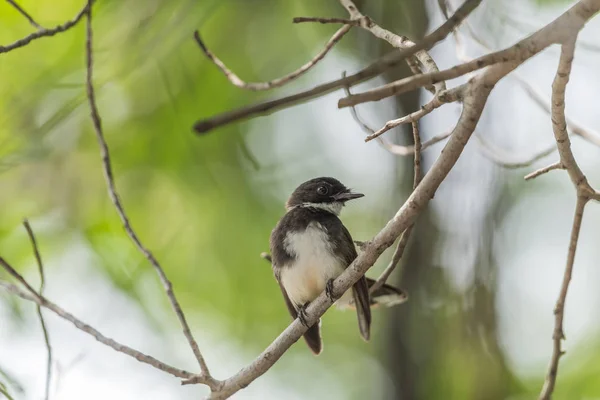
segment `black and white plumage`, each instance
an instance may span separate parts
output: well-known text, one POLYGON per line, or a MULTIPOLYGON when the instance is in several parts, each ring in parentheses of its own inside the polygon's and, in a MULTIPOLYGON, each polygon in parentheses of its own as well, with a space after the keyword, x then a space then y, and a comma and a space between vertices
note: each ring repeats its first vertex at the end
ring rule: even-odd
MULTIPOLYGON (((286 204, 287 213, 283 216, 271 234, 270 242, 273 270, 292 318, 303 318, 302 314, 306 306, 328 288, 332 281, 344 271, 358 255, 350 234, 338 217, 345 202, 363 196, 362 194, 354 193, 334 178, 323 177, 313 179, 302 184, 293 192, 286 204)), ((406 294, 386 284, 374 295, 379 301, 370 299, 369 288, 373 281, 363 277, 335 302, 338 307, 352 306, 356 308, 360 333, 365 340, 370 339, 371 303, 397 304, 407 299, 406 294)), ((307 330, 304 337, 311 350, 317 355, 322 349, 319 321, 307 330)))

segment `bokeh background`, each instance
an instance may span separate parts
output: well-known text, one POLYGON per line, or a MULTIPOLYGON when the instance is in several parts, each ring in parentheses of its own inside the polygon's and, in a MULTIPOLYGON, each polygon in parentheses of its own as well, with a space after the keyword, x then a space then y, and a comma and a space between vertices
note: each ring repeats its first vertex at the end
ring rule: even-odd
MULTIPOLYGON (((344 210, 343 219, 357 241, 371 238, 404 202, 412 184, 412 159, 393 156, 375 142, 363 143, 364 135, 347 110, 335 107, 342 91, 272 115, 228 126, 199 138, 190 131, 196 119, 298 90, 356 71, 392 48, 364 31, 354 28, 314 71, 274 93, 250 93, 233 87, 199 50, 191 35, 198 28, 210 49, 243 78, 252 81, 270 80, 293 70, 317 52, 337 27, 317 24, 292 25, 294 16, 346 16, 337 1, 105 0, 95 4, 95 85, 118 188, 136 231, 164 265, 214 375, 224 379, 248 363, 291 322, 268 264, 258 254, 268 249, 269 232, 284 212, 283 203, 294 186, 315 176, 334 176, 367 196, 344 210)), ((269 372, 234 397, 244 399, 535 399, 550 359, 553 310, 564 268, 575 197, 566 173, 557 171, 526 183, 523 175, 558 159, 555 153, 525 169, 507 170, 486 158, 474 138, 426 211, 419 217, 408 251, 391 280, 409 291, 412 299, 403 306, 374 312, 374 330, 370 344, 360 340, 354 313, 330 310, 323 319, 324 353, 315 359, 300 340, 269 372)), ((36 266, 21 219, 29 218, 38 237, 46 268, 48 297, 109 336, 183 368, 195 370, 195 363, 152 268, 130 243, 109 200, 85 96, 84 22, 69 31, 0 56, 0 253, 34 283, 38 282, 36 266)), ((207 393, 203 387, 180 387, 180 381, 105 347, 46 311, 54 353, 52 399, 193 399, 207 393)), ((566 354, 561 363, 555 399, 600 399, 600 295, 596 287, 600 279, 600 206, 591 203, 586 210, 566 312, 566 354)), ((0 382, 16 400, 43 398, 46 351, 34 306, 0 292, 0 382)), ((479 134, 514 160, 524 159, 553 143, 550 117, 527 96, 516 79, 508 76, 495 88, 478 127, 479 134)), ((569 6, 568 2, 488 0, 468 20, 477 34, 496 49, 509 45, 556 17, 569 6)), ((600 129, 598 102, 600 52, 594 43, 600 35, 600 20, 594 19, 582 32, 579 39, 592 45, 578 47, 567 98, 567 113, 588 127, 600 129)), ((443 22, 436 0, 376 0, 356 2, 363 12, 395 32, 417 39, 443 22)), ((366 121, 377 128, 387 120, 417 109, 431 95, 417 92, 358 107, 366 121)), ((43 26, 52 27, 71 18, 83 7, 82 1, 19 1, 43 26)), ((548 97, 559 50, 554 46, 519 68, 518 72, 548 97)), ((0 44, 8 44, 32 32, 30 24, 4 1, 0 3, 0 44)), ((600 187, 600 148, 574 137, 573 151, 592 184, 600 187)), ((459 106, 450 104, 426 117, 421 124, 423 139, 449 131, 458 117, 459 106)), ((458 63, 454 40, 449 39, 431 51, 441 69, 458 63)), ((408 74, 403 66, 354 90, 362 90, 408 74)), ((429 167, 444 146, 442 142, 425 151, 424 164, 429 167)), ((485 50, 463 34, 466 53, 475 57, 485 50)), ((410 143, 410 133, 398 129, 386 135, 397 143, 410 143)), ((367 274, 375 277, 392 257, 390 249, 367 274)))

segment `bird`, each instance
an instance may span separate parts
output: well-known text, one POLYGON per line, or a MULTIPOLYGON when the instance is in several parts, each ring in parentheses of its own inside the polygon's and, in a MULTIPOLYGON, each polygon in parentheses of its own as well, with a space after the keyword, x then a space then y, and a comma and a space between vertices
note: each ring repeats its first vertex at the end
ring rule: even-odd
POLYGON ((293 320, 298 318, 302 324, 309 327, 303 336, 310 350, 316 355, 320 354, 323 348, 320 329, 320 320, 310 326, 306 323, 306 307, 324 291, 338 308, 356 308, 360 335, 366 341, 370 339, 371 306, 381 305, 390 306, 402 303, 408 299, 407 293, 388 284, 383 285, 370 296, 369 289, 375 283, 373 279, 362 277, 336 301, 333 296, 333 281, 357 258, 357 251, 351 235, 338 216, 346 202, 363 197, 363 194, 352 191, 335 178, 329 177, 319 177, 304 182, 295 189, 285 204, 286 212, 273 229, 270 238, 271 261, 274 276, 279 285, 288 310, 293 320))

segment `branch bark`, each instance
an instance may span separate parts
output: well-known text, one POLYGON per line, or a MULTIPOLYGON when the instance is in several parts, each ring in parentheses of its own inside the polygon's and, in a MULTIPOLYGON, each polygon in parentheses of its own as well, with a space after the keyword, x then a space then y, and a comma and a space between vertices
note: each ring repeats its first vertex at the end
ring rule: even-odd
POLYGON ((350 87, 375 77, 389 69, 396 66, 405 59, 412 56, 421 50, 429 49, 442 40, 468 15, 468 8, 464 12, 459 10, 455 14, 457 18, 451 18, 414 46, 391 53, 374 62, 369 66, 354 74, 343 78, 325 83, 308 90, 288 96, 225 112, 209 118, 200 120, 192 127, 197 134, 204 134, 215 128, 252 117, 264 115, 299 104, 324 95, 344 87, 350 87))
POLYGON ((103 132, 101 120, 96 102, 93 80, 93 53, 92 4, 93 0, 88 0, 88 9, 86 21, 86 87, 91 117, 94 129, 100 148, 103 170, 109 196, 119 216, 127 234, 136 247, 150 263, 157 273, 173 309, 178 318, 184 334, 200 366, 202 375, 204 380, 212 380, 208 367, 192 334, 184 314, 173 290, 172 284, 158 261, 149 249, 143 245, 133 228, 125 211, 116 188, 110 158, 110 152, 103 132))
POLYGON ((73 19, 55 27, 51 29, 41 29, 11 44, 4 46, 0 46, 0 54, 9 52, 15 49, 23 47, 33 41, 40 38, 45 37, 53 36, 59 33, 65 32, 73 27, 78 24, 87 12, 87 11, 91 6, 89 1, 83 8, 73 19))

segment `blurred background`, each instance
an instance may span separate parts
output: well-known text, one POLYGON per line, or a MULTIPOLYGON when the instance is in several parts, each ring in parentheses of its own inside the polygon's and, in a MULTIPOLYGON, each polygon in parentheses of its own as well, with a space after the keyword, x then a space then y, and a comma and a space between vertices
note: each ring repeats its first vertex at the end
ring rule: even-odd
MULTIPOLYGON (((194 121, 232 108, 291 93, 356 71, 392 48, 355 27, 317 68, 292 84, 273 92, 251 93, 235 88, 201 53, 191 35, 198 28, 209 48, 242 78, 251 81, 271 80, 295 69, 319 51, 337 26, 290 23, 294 16, 347 16, 337 1, 286 2, 225 0, 181 1, 106 0, 95 4, 95 85, 118 188, 135 230, 164 266, 215 377, 226 378, 247 364, 291 322, 269 264, 258 255, 268 249, 269 232, 283 213, 286 197, 299 183, 317 176, 333 176, 367 196, 345 208, 342 218, 356 240, 368 240, 388 221, 410 193, 413 173, 412 157, 396 157, 374 142, 368 143, 347 109, 336 109, 342 90, 288 110, 222 128, 200 138, 190 132, 194 121)), ((556 152, 526 168, 507 170, 488 159, 474 137, 456 166, 419 219, 406 254, 391 280, 409 291, 411 301, 399 307, 374 312, 374 331, 369 344, 360 340, 354 313, 329 310, 323 321, 324 354, 315 359, 301 340, 266 374, 234 397, 242 399, 532 399, 539 393, 552 351, 553 310, 564 268, 576 196, 566 173, 559 170, 525 183, 523 175, 557 160, 556 152)), ((107 194, 85 94, 84 22, 64 34, 40 39, 0 57, 0 254, 36 285, 40 278, 22 220, 28 217, 38 237, 46 268, 48 297, 110 337, 180 367, 196 371, 196 364, 152 268, 127 238, 107 194)), ((208 393, 202 386, 181 386, 179 380, 105 347, 64 321, 45 311, 54 353, 51 399, 193 399, 208 393)), ((591 203, 586 209, 566 311, 566 354, 561 364, 555 399, 600 399, 600 295, 596 285, 600 280, 600 206, 591 203)), ((43 399, 46 352, 34 305, 0 292, 0 382, 15 399, 43 399)), ((512 75, 501 81, 492 93, 476 132, 514 160, 523 160, 553 144, 550 118, 527 94, 512 75)), ((495 49, 506 47, 552 20, 571 5, 565 1, 487 1, 467 19, 477 35, 495 49)), ((598 103, 600 52, 594 42, 600 35, 600 21, 597 17, 582 31, 567 95, 567 113, 585 126, 600 130, 598 103)), ((384 27, 417 40, 444 21, 436 0, 374 0, 356 2, 360 9, 384 27)), ((359 107, 359 112, 373 128, 418 108, 431 94, 416 92, 359 107)), ((516 70, 549 99, 559 48, 552 47, 516 70)), ((82 1, 20 1, 42 26, 51 27, 72 18, 83 7, 82 1)), ((7 2, 0 2, 0 45, 9 44, 34 30, 7 2)), ((600 188, 600 148, 575 136, 572 150, 593 187, 600 188)), ((449 131, 457 119, 460 107, 452 103, 422 119, 423 140, 449 131)), ((455 42, 451 37, 431 51, 441 70, 458 63, 455 42)), ((408 72, 404 66, 354 89, 363 90, 405 76, 408 72)), ((465 53, 472 57, 487 52, 461 29, 465 53)), ((398 144, 411 144, 410 132, 397 129, 385 135, 398 144)), ((443 148, 443 141, 424 152, 424 164, 428 168, 443 148)), ((392 256, 390 249, 367 274, 376 278, 392 256)), ((464 82, 465 78, 448 82, 449 87, 464 82)))

